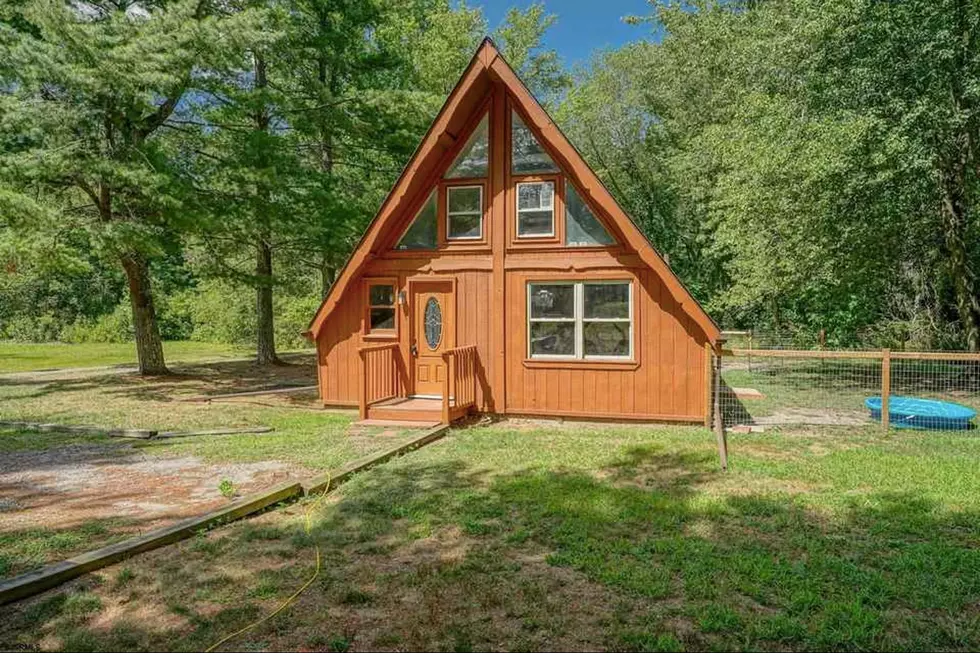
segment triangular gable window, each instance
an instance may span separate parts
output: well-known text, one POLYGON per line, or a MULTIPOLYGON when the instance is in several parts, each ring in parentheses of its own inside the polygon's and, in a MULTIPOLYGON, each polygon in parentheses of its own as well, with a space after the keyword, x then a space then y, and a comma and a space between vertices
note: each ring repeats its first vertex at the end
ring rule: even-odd
POLYGON ((565 217, 566 221, 566 246, 598 246, 615 244, 614 240, 586 203, 582 199, 572 184, 568 183, 566 187, 565 217))
POLYGON ((488 115, 484 114, 479 123, 445 175, 448 178, 475 178, 488 176, 489 160, 488 115))
POLYGON ((512 111, 511 130, 512 147, 511 172, 516 175, 540 173, 550 173, 559 172, 558 168, 537 140, 531 130, 526 126, 517 113, 512 111))
POLYGON ((396 249, 403 250, 436 249, 437 245, 437 211, 436 192, 432 191, 427 200, 414 219, 412 223, 397 244, 396 249))

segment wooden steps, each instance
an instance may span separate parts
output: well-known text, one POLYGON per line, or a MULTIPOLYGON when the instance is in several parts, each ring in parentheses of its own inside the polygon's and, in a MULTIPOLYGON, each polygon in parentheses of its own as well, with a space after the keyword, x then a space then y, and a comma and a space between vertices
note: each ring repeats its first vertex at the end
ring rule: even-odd
POLYGON ((427 423, 440 423, 442 419, 442 404, 441 399, 405 398, 396 399, 369 406, 367 412, 367 419, 404 422, 427 423))
MULTIPOLYGON (((438 424, 443 422, 442 409, 442 399, 437 399, 412 397, 393 399, 368 406, 367 411, 366 422, 383 421, 393 425, 396 421, 398 426, 416 425, 427 428, 432 424, 438 424)), ((451 404, 450 413, 450 421, 457 419, 469 412, 469 407, 457 408, 451 404)))

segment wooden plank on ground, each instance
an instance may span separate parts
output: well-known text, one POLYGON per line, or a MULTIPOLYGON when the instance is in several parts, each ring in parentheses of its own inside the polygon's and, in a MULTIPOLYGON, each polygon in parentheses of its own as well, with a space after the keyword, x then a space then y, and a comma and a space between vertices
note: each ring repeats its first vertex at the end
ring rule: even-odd
POLYGON ((446 424, 439 424, 411 440, 388 449, 362 458, 340 468, 302 482, 304 493, 308 495, 316 493, 329 492, 348 480, 355 474, 387 461, 394 457, 426 445, 443 437, 450 427, 446 424))
POLYGON ((112 545, 106 546, 10 579, 0 583, 0 605, 36 594, 84 574, 118 562, 134 555, 185 539, 206 528, 236 520, 247 515, 252 514, 280 502, 298 497, 303 493, 303 486, 296 482, 287 482, 236 501, 220 509, 112 545))
POLYGON ((186 398, 179 399, 178 401, 187 402, 208 402, 218 400, 267 395, 284 394, 296 392, 317 390, 318 385, 307 385, 305 386, 293 386, 251 391, 214 395, 202 395, 186 398))
POLYGON ((153 437, 157 434, 157 430, 145 429, 116 429, 103 427, 82 425, 70 425, 54 423, 44 423, 21 421, 0 421, 0 427, 6 427, 45 432, 53 432, 77 434, 105 434, 111 437, 123 437, 143 439, 148 439, 153 437))
POLYGON ((224 435, 247 434, 259 434, 270 433, 275 431, 274 427, 260 426, 254 427, 228 428, 209 429, 194 431, 163 431, 156 434, 155 438, 174 438, 198 436, 211 436, 224 435))

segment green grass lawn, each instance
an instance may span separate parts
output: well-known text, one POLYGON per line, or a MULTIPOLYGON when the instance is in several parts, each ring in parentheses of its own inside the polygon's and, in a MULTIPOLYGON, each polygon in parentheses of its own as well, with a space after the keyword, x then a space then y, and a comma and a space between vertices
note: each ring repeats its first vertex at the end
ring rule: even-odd
POLYGON ((11 608, 0 628, 0 641, 67 649, 193 650, 205 647, 272 610, 312 574, 315 543, 323 555, 321 574, 298 602, 272 620, 228 643, 226 650, 531 650, 535 649, 680 650, 973 650, 980 644, 980 438, 970 434, 894 433, 884 437, 875 428, 738 435, 731 438, 731 472, 719 473, 712 434, 695 427, 624 427, 505 422, 491 426, 458 429, 447 439, 358 476, 325 502, 292 505, 115 566, 11 608), (312 533, 303 531, 305 511, 312 510, 312 533))
MULTIPOLYGON (((27 343, 0 341, 0 373, 5 373, 83 367, 122 365, 132 365, 136 363, 135 345, 131 343, 99 343, 77 344, 55 343, 27 343)), ((249 347, 189 341, 164 342, 165 356, 169 362, 184 362, 196 360, 247 357, 253 352, 249 347)))

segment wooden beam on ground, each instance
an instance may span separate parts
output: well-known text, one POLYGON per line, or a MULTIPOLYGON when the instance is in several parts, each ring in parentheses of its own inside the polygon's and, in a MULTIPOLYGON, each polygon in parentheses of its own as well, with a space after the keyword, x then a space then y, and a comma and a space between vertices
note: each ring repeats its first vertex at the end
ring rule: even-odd
POLYGON ((340 468, 315 477, 302 482, 304 493, 308 495, 316 493, 329 492, 348 480, 355 474, 385 462, 395 457, 426 445, 443 437, 450 427, 448 424, 440 424, 427 430, 417 437, 407 442, 399 444, 386 450, 364 457, 340 468))
POLYGON ((0 421, 0 427, 5 427, 44 432, 52 432, 76 434, 88 434, 99 435, 103 434, 113 437, 122 437, 142 439, 149 439, 157 435, 158 431, 151 429, 116 429, 103 427, 83 425, 70 425, 54 423, 45 423, 22 421, 0 421))
POLYGON ((223 428, 193 431, 163 431, 156 434, 155 439, 161 439, 200 436, 212 436, 242 434, 259 434, 270 433, 275 431, 274 427, 260 426, 255 427, 223 428))
POLYGON ((296 392, 316 390, 318 385, 307 385, 305 386, 293 386, 276 388, 263 390, 249 391, 216 395, 203 395, 177 400, 184 402, 210 402, 215 400, 230 399, 245 397, 280 394, 284 394, 296 392))
POLYGON ((84 574, 118 562, 131 556, 188 538, 202 530, 250 515, 283 501, 296 498, 302 494, 302 485, 297 482, 287 482, 236 501, 220 509, 115 544, 100 548, 13 578, 0 583, 0 605, 36 594, 84 574))

